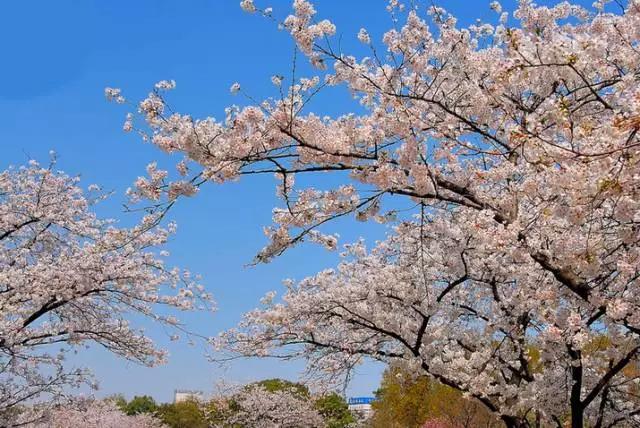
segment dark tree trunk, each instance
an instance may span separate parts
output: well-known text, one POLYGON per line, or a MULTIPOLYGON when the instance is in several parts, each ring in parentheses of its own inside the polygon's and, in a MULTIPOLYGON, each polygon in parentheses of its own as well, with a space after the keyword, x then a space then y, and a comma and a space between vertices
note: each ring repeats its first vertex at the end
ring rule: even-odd
POLYGON ((507 416, 503 415, 501 418, 505 424, 506 428, 529 428, 530 426, 527 420, 523 418, 520 418, 511 416, 507 416))
POLYGON ((571 427, 574 428, 583 428, 584 426, 584 414, 583 410, 581 406, 577 406, 577 408, 572 406, 571 417, 571 427))
POLYGON ((583 370, 580 350, 575 350, 569 347, 569 355, 572 359, 571 376, 573 383, 571 387, 570 399, 571 417, 571 428, 583 428, 584 426, 583 420, 584 412, 584 407, 581 399, 582 391, 583 370))

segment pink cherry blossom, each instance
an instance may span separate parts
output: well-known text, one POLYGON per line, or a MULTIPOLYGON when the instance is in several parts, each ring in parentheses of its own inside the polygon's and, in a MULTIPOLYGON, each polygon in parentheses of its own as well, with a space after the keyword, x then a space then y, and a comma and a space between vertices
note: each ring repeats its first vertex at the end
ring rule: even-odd
MULTIPOLYGON (((640 350, 640 210, 638 160, 640 156, 640 1, 629 0, 623 13, 610 14, 598 2, 596 12, 565 2, 549 7, 522 0, 511 15, 493 3, 498 22, 459 27, 456 17, 437 5, 388 3, 394 25, 382 37, 383 44, 361 58, 342 51, 331 37, 337 30, 329 20, 318 20, 316 8, 306 0, 296 0, 284 24, 302 53, 319 69, 316 76, 291 82, 285 96, 242 107, 228 107, 223 121, 171 112, 154 93, 140 105, 155 106, 141 111, 149 139, 164 151, 175 152, 191 161, 195 188, 209 181, 224 183, 247 175, 278 174, 277 194, 282 200, 265 232, 270 241, 256 259, 265 262, 303 241, 313 241, 332 249, 338 246, 329 223, 345 216, 394 224, 388 238, 367 252, 362 242, 349 246, 343 263, 290 287, 282 300, 250 313, 240 327, 223 335, 217 345, 243 355, 282 355, 282 347, 309 361, 309 369, 333 378, 345 375, 363 358, 409 361, 417 372, 426 373, 480 401, 510 427, 521 427, 536 418, 553 425, 570 412, 572 427, 638 422, 640 408, 633 394, 638 375, 627 378, 622 369, 637 364, 640 350), (354 99, 354 113, 333 117, 313 110, 314 95, 326 86, 343 86, 354 99), (539 361, 533 363, 532 349, 540 350, 539 361), (607 346, 594 346, 606 336, 607 346)), ((131 194, 149 198, 160 209, 176 201, 168 191, 168 175, 156 181, 152 170, 131 194)))
POLYGON ((243 388, 237 393, 226 399, 226 404, 232 406, 232 411, 228 412, 228 416, 221 426, 235 426, 269 428, 319 428, 324 427, 323 418, 315 408, 313 400, 308 397, 301 396, 294 390, 283 389, 285 390, 270 391, 259 385, 250 385, 243 388))
POLYGON ((42 421, 26 425, 27 428, 122 428, 166 428, 166 426, 158 419, 152 415, 143 413, 141 414, 130 416, 124 413, 111 401, 107 401, 87 400, 76 404, 75 407, 61 407, 52 410, 45 415, 42 421))
MULTIPOLYGON (((139 224, 130 228, 118 227, 114 221, 99 219, 92 210, 93 205, 103 199, 94 185, 89 193, 83 192, 77 179, 55 170, 55 163, 46 168, 33 161, 28 166, 8 169, 0 174, 0 424, 12 423, 3 419, 12 415, 25 400, 38 402, 38 410, 67 400, 75 388, 92 382, 89 371, 68 367, 64 360, 65 354, 91 342, 98 344, 117 355, 151 367, 165 361, 166 353, 128 319, 132 313, 168 326, 170 330, 185 329, 167 310, 159 311, 160 307, 182 311, 210 308, 211 298, 197 283, 177 269, 168 269, 159 252, 171 233, 172 226, 165 228, 159 226, 160 218, 154 215, 145 217, 139 224)), ((152 176, 159 174, 153 169, 149 169, 152 176)))

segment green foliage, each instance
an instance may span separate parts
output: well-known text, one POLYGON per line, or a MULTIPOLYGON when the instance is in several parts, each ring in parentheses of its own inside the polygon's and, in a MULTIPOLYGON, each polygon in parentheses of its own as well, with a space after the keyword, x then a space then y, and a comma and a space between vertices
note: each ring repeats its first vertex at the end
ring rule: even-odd
POLYGON ((305 397, 309 397, 310 395, 309 389, 304 385, 300 383, 292 382, 287 380, 276 378, 272 379, 267 379, 260 381, 247 385, 248 389, 249 388, 254 385, 264 387, 268 392, 273 392, 285 390, 293 391, 297 395, 305 397))
MULTIPOLYGON (((127 403, 123 410, 127 415, 135 415, 143 413, 154 413, 158 410, 158 406, 154 399, 149 396, 145 395, 143 396, 135 396, 131 401, 127 403)), ((123 396, 121 400, 124 400, 123 396)))
POLYGON ((106 398, 105 401, 110 401, 114 403, 121 411, 126 413, 127 401, 123 394, 115 394, 106 398))
POLYGON ((372 405, 374 413, 371 423, 372 428, 418 428, 430 417, 428 405, 425 399, 429 394, 430 383, 426 377, 421 377, 417 379, 410 379, 399 367, 393 367, 386 370, 383 376, 380 388, 375 393, 376 399, 372 405))
MULTIPOLYGON (((165 424, 170 428, 207 428, 211 426, 226 426, 224 421, 228 419, 230 413, 235 413, 238 409, 232 397, 218 401, 213 400, 203 404, 191 400, 174 403, 157 404, 153 398, 148 396, 135 396, 129 403, 121 393, 107 398, 112 401, 124 412, 129 415, 144 413, 153 413, 165 424)), ((317 409, 326 421, 325 428, 346 428, 354 425, 356 420, 349 410, 346 402, 339 394, 332 393, 318 397, 313 397, 317 409)), ((260 386, 271 392, 286 390, 305 398, 312 399, 309 389, 303 384, 275 378, 267 379, 249 384, 245 388, 260 386)))
POLYGON ((194 401, 183 401, 177 403, 163 404, 159 406, 157 414, 162 421, 171 428, 208 428, 208 425, 205 416, 198 403, 194 401))
POLYGON ((477 427, 503 427, 502 423, 496 420, 481 403, 464 398, 460 391, 440 383, 425 376, 415 376, 400 367, 392 366, 385 371, 380 387, 376 392, 376 399, 373 403, 374 414, 370 423, 371 428, 419 428, 428 420, 436 419, 448 422, 452 426, 477 427))
POLYGON ((204 415, 208 424, 207 427, 223 427, 227 428, 229 426, 226 422, 229 418, 239 410, 237 404, 231 399, 218 399, 209 401, 200 408, 204 408, 204 415))
POLYGON ((326 428, 345 428, 352 425, 357 421, 349 410, 347 402, 339 395, 335 393, 331 393, 318 398, 315 402, 315 406, 326 422, 326 428))

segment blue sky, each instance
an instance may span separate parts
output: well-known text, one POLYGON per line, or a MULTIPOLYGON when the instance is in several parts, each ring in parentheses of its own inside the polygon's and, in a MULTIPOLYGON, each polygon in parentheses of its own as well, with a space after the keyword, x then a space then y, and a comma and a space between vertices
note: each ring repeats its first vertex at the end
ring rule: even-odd
MULTIPOLYGON (((247 92, 259 99, 275 94, 269 76, 289 74, 293 47, 289 38, 270 21, 241 12, 237 0, 147 0, 133 1, 66 0, 48 1, 18 0, 2 3, 0 34, 3 44, 0 72, 0 141, 3 151, 0 167, 25 163, 30 157, 47 162, 49 149, 57 151, 59 168, 73 175, 80 174, 85 185, 96 183, 117 193, 98 209, 101 215, 119 218, 126 225, 136 220, 132 214, 122 214, 123 193, 151 160, 166 161, 158 151, 135 136, 122 133, 124 110, 106 102, 103 93, 105 86, 121 87, 131 100, 141 99, 158 79, 176 79, 177 87, 170 99, 176 110, 198 116, 222 117, 224 107, 240 101, 229 94, 229 86, 237 80, 247 92)), ((220 309, 214 314, 200 314, 183 317, 192 329, 210 336, 237 323, 242 313, 255 307, 267 290, 279 289, 282 278, 301 278, 336 263, 337 255, 309 245, 297 248, 271 263, 250 268, 244 267, 265 243, 261 227, 270 223, 271 209, 277 204, 273 180, 262 176, 223 186, 209 185, 196 198, 183 201, 169 216, 179 224, 177 236, 170 242, 171 262, 203 275, 205 285, 214 294, 220 309)), ((166 344, 171 354, 170 363, 150 370, 115 358, 96 348, 79 353, 73 361, 93 367, 101 386, 101 395, 122 391, 125 395, 148 394, 162 401, 171 401, 174 388, 210 390, 218 378, 240 383, 268 377, 295 378, 303 365, 270 361, 239 361, 224 370, 206 361, 202 349, 179 342, 166 344)), ((315 1, 320 18, 330 18, 337 26, 344 50, 359 49, 355 36, 362 25, 377 39, 391 25, 382 0, 315 1)), ((465 25, 479 18, 496 21, 485 0, 441 0, 437 3, 455 13, 465 25)), ((378 385, 381 366, 369 364, 362 367, 348 390, 351 395, 370 395, 378 385)), ((363 236, 371 241, 384 235, 384 227, 354 225, 345 220, 330 230, 340 232, 345 242, 363 236)), ((313 108, 323 114, 346 112, 354 106, 347 96, 321 96, 313 108)), ((256 1, 259 6, 273 6, 276 15, 282 16, 289 8, 288 0, 256 1)), ((164 337, 153 325, 146 328, 164 345, 164 337)), ((512 10, 515 0, 503 1, 504 8, 512 10)))

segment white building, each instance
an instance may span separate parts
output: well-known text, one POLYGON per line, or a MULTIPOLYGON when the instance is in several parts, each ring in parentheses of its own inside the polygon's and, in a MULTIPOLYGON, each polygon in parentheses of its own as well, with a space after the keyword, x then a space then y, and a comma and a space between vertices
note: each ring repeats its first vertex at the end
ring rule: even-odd
POLYGON ((204 397, 204 393, 202 391, 192 390, 180 390, 176 389, 174 392, 174 403, 177 403, 187 401, 203 401, 204 397))
POLYGON ((356 418, 360 420, 365 420, 370 418, 373 413, 373 410, 371 404, 375 398, 372 397, 350 397, 347 402, 349 410, 353 413, 356 418))

